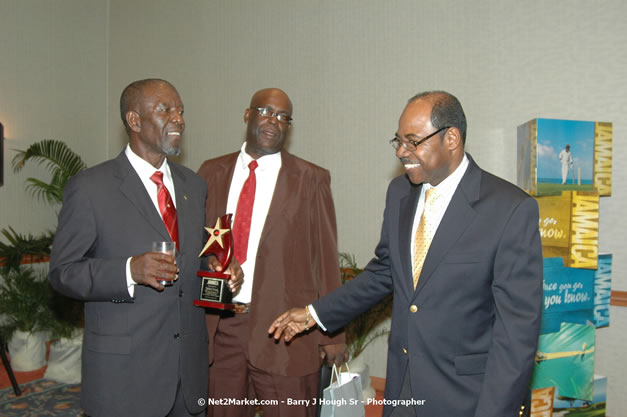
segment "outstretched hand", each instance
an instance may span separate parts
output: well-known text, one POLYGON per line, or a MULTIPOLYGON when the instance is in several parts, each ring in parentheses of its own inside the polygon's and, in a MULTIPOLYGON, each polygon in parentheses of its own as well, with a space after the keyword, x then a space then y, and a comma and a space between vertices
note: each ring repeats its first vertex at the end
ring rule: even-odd
POLYGON ((284 341, 287 342, 291 341, 293 337, 302 332, 315 326, 316 322, 307 312, 306 308, 292 308, 281 315, 272 323, 267 332, 272 335, 277 341, 283 336, 284 341), (307 322, 307 317, 310 320, 307 322))

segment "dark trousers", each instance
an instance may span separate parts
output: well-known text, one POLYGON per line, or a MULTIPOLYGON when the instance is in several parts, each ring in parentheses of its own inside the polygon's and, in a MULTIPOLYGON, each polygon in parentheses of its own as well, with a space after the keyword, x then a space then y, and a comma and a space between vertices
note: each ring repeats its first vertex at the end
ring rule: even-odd
MULTIPOLYGON (((252 400, 256 398, 260 401, 272 401, 277 404, 262 405, 265 417, 315 417, 316 407, 311 404, 312 399, 316 397, 319 377, 319 372, 303 376, 289 376, 273 375, 255 367, 249 362, 248 347, 248 314, 236 314, 231 317, 222 317, 219 323, 214 344, 214 360, 210 369, 209 386, 209 397, 215 401, 242 400, 252 400), (290 400, 310 400, 310 406, 290 404, 290 400)), ((210 404, 208 408, 208 417, 254 417, 255 409, 254 404, 226 405, 210 404)))

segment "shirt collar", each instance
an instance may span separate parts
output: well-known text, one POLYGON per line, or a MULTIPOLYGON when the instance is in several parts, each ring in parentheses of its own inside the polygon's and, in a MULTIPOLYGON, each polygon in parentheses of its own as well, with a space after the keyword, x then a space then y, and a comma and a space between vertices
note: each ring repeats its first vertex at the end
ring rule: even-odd
POLYGON ((427 183, 422 184, 425 191, 431 188, 436 188, 439 194, 448 195, 452 195, 455 191, 463 176, 466 171, 469 164, 469 160, 465 153, 464 154, 463 159, 456 169, 447 177, 435 187, 427 183))
MULTIPOLYGON (((281 155, 281 151, 273 154, 265 155, 257 159, 258 166, 257 170, 263 171, 270 168, 280 168, 282 162, 281 155)), ((253 159, 246 151, 246 141, 242 145, 240 154, 238 158, 242 169, 248 169, 248 166, 253 159)))
POLYGON ((160 171, 164 173, 164 176, 171 179, 171 174, 167 158, 165 158, 161 166, 157 169, 145 160, 136 154, 131 148, 129 143, 125 149, 125 153, 128 159, 132 166, 140 177, 141 178, 150 178, 156 171, 160 171))

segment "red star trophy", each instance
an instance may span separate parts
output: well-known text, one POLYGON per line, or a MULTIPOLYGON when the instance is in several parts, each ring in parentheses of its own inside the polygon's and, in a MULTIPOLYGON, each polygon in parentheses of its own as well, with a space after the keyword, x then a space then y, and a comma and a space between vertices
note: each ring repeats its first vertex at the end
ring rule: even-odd
MULTIPOLYGON (((235 307, 232 301, 232 294, 227 285, 227 280, 231 279, 231 275, 221 272, 214 272, 203 270, 199 270, 197 274, 202 280, 200 295, 200 299, 194 300, 194 305, 204 307, 225 310, 231 310, 235 307)), ((225 271, 231 262, 233 242, 230 228, 232 214, 225 214, 217 219, 214 228, 205 227, 210 236, 199 256, 210 255, 215 255, 221 264, 223 272, 225 271)))

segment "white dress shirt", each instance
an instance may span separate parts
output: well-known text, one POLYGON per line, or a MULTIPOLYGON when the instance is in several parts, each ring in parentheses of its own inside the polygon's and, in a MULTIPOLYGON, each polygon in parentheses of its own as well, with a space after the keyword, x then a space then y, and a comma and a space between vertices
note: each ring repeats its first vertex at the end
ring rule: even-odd
POLYGON ((427 183, 423 183, 420 194, 412 228, 411 250, 412 258, 412 266, 414 262, 415 248, 415 235, 423 213, 425 204, 425 195, 427 190, 431 188, 435 188, 439 197, 434 204, 433 209, 433 217, 429 217, 429 223, 434 222, 436 232, 447 208, 468 166, 469 162, 465 153, 463 159, 454 172, 444 179, 441 183, 434 187, 427 183))
MULTIPOLYGON (((256 258, 261 236, 270 207, 278 176, 282 164, 280 151, 276 153, 263 156, 257 160, 258 166, 255 170, 256 182, 255 198, 253 208, 246 260, 241 266, 244 274, 244 280, 240 290, 232 301, 247 304, 251 301, 256 258)), ((248 165, 254 159, 245 152, 246 144, 244 141, 235 167, 227 201, 227 213, 233 213, 233 224, 237 215, 236 211, 240 193, 250 173, 248 165)))
MULTIPOLYGON (((136 171, 153 203, 158 214, 162 218, 158 201, 158 190, 157 185, 149 178, 157 171, 163 172, 163 182, 170 194, 176 208, 176 199, 173 181, 167 158, 165 158, 163 164, 157 169, 145 160, 133 152, 128 144, 125 150, 125 154, 134 170, 136 171)), ((132 278, 130 268, 130 261, 132 257, 127 259, 126 268, 126 277, 129 293, 133 298, 136 283, 132 278)))
MULTIPOLYGON (((436 232, 450 202, 459 184, 469 165, 469 161, 465 153, 462 161, 452 174, 451 174, 435 187, 428 183, 423 183, 421 189, 415 214, 412 229, 411 250, 413 266, 415 251, 415 241, 414 237, 416 233, 422 214, 424 210, 426 189, 434 188, 437 190, 439 197, 435 203, 433 209, 433 217, 428 220, 436 223, 436 232)), ((322 330, 326 331, 326 327, 320 321, 311 303, 308 307, 312 317, 322 330)))

